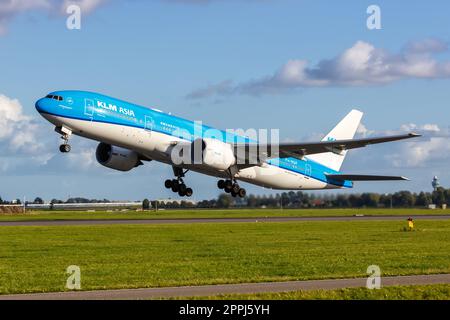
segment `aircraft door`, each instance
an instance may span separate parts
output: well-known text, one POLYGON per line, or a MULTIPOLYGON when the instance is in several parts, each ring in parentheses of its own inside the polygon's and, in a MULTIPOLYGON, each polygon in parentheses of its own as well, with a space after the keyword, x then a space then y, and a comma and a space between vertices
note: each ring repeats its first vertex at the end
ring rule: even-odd
POLYGON ((144 127, 146 131, 150 133, 153 129, 153 118, 151 116, 147 116, 146 114, 145 119, 145 127, 144 127))
POLYGON ((312 174, 312 169, 310 164, 306 163, 305 166, 305 176, 310 177, 312 174))
POLYGON ((142 141, 146 146, 146 148, 150 150, 154 148, 154 142, 151 138, 152 136, 152 132, 154 125, 154 121, 152 117, 147 115, 145 115, 144 120, 144 128, 142 136, 142 141))
POLYGON ((94 101, 91 99, 85 99, 85 106, 84 115, 88 117, 92 120, 94 112, 94 101))

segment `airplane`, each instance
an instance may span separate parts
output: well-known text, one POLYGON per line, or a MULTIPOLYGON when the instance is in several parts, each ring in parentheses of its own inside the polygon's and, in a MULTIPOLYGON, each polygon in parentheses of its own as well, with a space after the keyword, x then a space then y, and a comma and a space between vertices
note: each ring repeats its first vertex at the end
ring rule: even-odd
POLYGON ((238 180, 267 188, 283 190, 308 190, 352 188, 355 181, 409 180, 406 177, 340 173, 340 169, 348 150, 369 145, 418 137, 416 133, 371 138, 353 139, 363 115, 362 111, 352 110, 320 141, 292 143, 264 142, 231 132, 220 130, 166 113, 154 108, 148 108, 93 92, 66 90, 52 92, 37 101, 35 106, 39 114, 55 126, 55 131, 60 134, 63 141, 59 148, 62 153, 70 152, 71 148, 68 142, 72 134, 99 141, 96 151, 96 159, 102 166, 121 171, 129 171, 147 161, 158 161, 172 166, 174 178, 165 180, 164 186, 181 196, 192 196, 193 192, 184 182, 185 175, 189 170, 218 178, 217 186, 234 197, 245 197, 247 191, 239 185, 238 180))

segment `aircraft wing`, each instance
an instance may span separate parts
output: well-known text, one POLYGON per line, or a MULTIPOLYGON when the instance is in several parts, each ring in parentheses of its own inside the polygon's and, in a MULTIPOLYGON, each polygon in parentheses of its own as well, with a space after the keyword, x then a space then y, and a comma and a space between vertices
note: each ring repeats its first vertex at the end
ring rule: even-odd
POLYGON ((380 181, 405 180, 409 180, 408 178, 400 176, 390 176, 372 175, 368 175, 348 174, 327 174, 326 177, 334 180, 343 181, 347 180, 352 181, 380 181))
POLYGON ((288 158, 286 157, 302 158, 307 155, 331 152, 338 154, 342 154, 345 150, 365 147, 368 145, 407 139, 421 136, 420 134, 412 133, 381 137, 327 141, 298 143, 280 143, 279 145, 265 144, 241 144, 235 145, 236 151, 242 155, 245 152, 247 158, 255 158, 257 153, 259 160, 271 158, 288 158), (239 150, 245 147, 245 151, 239 150))

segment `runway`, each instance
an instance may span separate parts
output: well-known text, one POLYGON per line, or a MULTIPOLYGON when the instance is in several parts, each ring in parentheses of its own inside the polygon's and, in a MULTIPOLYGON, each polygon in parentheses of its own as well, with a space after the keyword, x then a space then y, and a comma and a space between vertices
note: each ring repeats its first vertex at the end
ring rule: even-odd
MULTIPOLYGON (((131 289, 86 291, 78 291, 47 293, 26 294, 4 295, 0 295, 0 300, 91 300, 118 299, 122 300, 127 299, 151 299, 184 297, 205 296, 209 296, 225 294, 244 294, 274 292, 280 292, 304 290, 333 289, 365 287, 367 278, 351 278, 349 279, 341 279, 298 281, 253 283, 214 285, 174 287, 131 289)), ((423 275, 403 276, 381 277, 381 286, 410 285, 450 284, 450 274, 438 274, 436 275, 423 275)))
POLYGON ((183 224, 206 223, 244 223, 267 222, 284 222, 307 221, 360 221, 383 220, 388 220, 401 221, 411 217, 415 220, 450 220, 450 215, 369 215, 365 216, 326 216, 316 217, 312 216, 304 217, 271 217, 249 218, 189 218, 167 219, 130 219, 78 220, 56 220, 46 221, 42 220, 28 221, 0 221, 0 227, 5 226, 71 226, 94 225, 106 225, 129 224, 183 224))

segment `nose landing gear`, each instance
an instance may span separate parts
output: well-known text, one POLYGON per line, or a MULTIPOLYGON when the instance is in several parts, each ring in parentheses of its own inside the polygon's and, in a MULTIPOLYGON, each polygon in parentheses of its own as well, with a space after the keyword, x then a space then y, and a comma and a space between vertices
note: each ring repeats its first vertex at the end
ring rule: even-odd
POLYGON ((217 185, 219 189, 223 189, 226 193, 229 193, 234 197, 238 196, 242 198, 246 196, 246 191, 245 189, 240 187, 238 183, 234 180, 219 180, 217 184, 217 185))
POLYGON ((72 134, 72 130, 69 129, 63 126, 61 127, 57 127, 56 126, 55 131, 61 134, 61 139, 63 139, 63 144, 61 144, 59 148, 60 152, 65 153, 67 153, 71 151, 71 147, 68 143, 70 135, 72 134))

